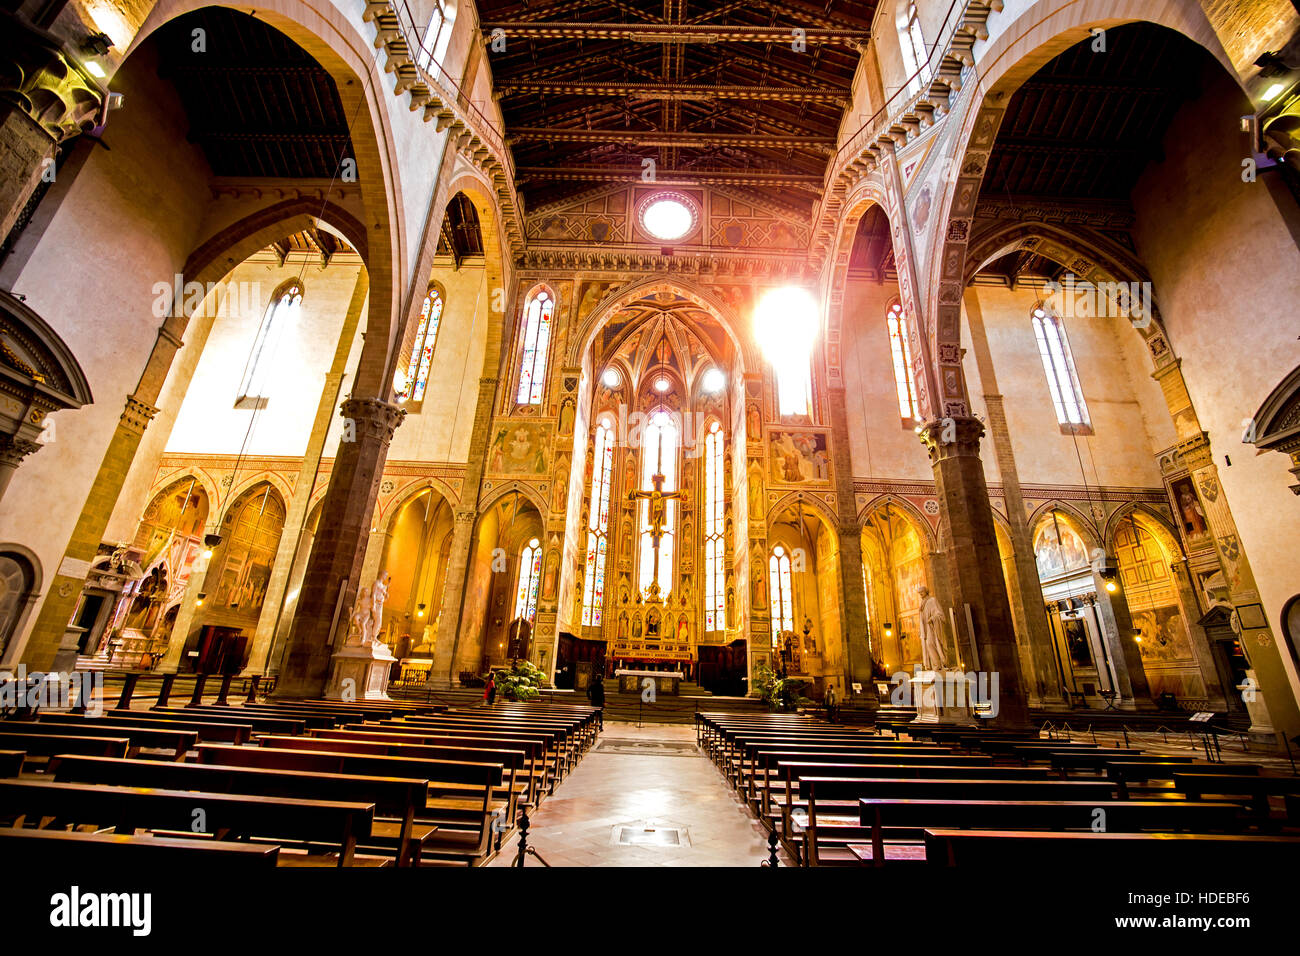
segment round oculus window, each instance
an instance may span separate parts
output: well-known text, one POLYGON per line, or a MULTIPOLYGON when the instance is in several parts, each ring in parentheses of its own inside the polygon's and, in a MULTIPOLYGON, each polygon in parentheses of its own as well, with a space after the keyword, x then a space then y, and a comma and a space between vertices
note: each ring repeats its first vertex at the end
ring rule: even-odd
POLYGON ((697 222, 697 214, 694 203, 686 197, 676 193, 668 193, 654 196, 641 206, 641 223, 646 232, 660 241, 675 241, 683 238, 695 229, 697 222))

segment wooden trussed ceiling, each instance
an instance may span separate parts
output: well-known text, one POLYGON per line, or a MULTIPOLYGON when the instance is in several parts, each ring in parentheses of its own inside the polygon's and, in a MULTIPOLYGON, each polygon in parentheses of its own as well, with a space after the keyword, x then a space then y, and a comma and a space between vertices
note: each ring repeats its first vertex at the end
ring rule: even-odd
POLYGON ((819 193, 859 59, 859 46, 867 40, 876 0, 752 0, 704 3, 673 0, 480 0, 478 6, 494 87, 499 96, 520 186, 529 208, 537 208, 614 178, 640 182, 646 158, 655 161, 658 182, 716 182, 810 210, 819 193), (505 32, 505 50, 494 53, 489 39, 497 28, 505 32), (795 30, 803 31, 804 49, 794 50, 795 30))
POLYGON ((1196 94, 1196 84, 1208 53, 1173 31, 1147 23, 1131 23, 1106 30, 1104 51, 1093 51, 1093 38, 1080 42, 1046 64, 1013 94, 996 140, 982 188, 982 197, 1051 197, 1127 201, 1138 178, 1149 162, 1161 156, 1162 140, 1175 111, 1196 94))
POLYGON ((202 149, 215 176, 331 179, 339 172, 342 158, 353 156, 347 120, 334 80, 310 54, 281 32, 256 17, 225 7, 203 7, 163 25, 151 39, 160 56, 159 75, 173 82, 189 120, 188 138, 202 149), (193 31, 202 28, 206 50, 194 51, 193 31))

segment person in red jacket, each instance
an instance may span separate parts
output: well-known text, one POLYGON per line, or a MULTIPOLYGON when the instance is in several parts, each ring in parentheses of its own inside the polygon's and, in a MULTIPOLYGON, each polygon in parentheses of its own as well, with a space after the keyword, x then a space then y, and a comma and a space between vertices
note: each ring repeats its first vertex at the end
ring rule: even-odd
POLYGON ((494 674, 490 672, 486 681, 484 698, 485 702, 489 705, 495 704, 496 686, 494 674))

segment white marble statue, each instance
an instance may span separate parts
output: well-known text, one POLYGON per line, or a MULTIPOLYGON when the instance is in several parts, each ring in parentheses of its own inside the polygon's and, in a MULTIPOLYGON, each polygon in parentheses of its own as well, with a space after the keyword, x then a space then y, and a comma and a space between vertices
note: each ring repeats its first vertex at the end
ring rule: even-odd
POLYGON ((369 587, 363 587, 358 593, 351 618, 347 644, 355 646, 360 645, 368 645, 373 641, 372 618, 372 601, 369 587))
POLYGON ((371 642, 379 641, 382 630, 383 611, 390 585, 391 576, 386 570, 375 582, 371 591, 371 600, 370 611, 371 621, 370 638, 371 642))
POLYGON ((943 624, 945 615, 937 598, 929 593, 928 588, 923 585, 916 588, 921 600, 919 619, 921 637, 923 668, 928 671, 946 670, 948 665, 943 624))

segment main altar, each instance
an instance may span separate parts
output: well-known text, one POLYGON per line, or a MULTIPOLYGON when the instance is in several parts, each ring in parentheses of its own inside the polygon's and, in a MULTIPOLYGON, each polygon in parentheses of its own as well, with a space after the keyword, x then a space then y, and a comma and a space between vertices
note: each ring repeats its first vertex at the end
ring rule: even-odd
POLYGON ((645 689, 645 679, 652 679, 657 694, 672 695, 679 695, 680 683, 683 679, 682 671, 658 671, 623 669, 617 669, 614 674, 618 679, 618 688, 620 693, 638 693, 645 689))

